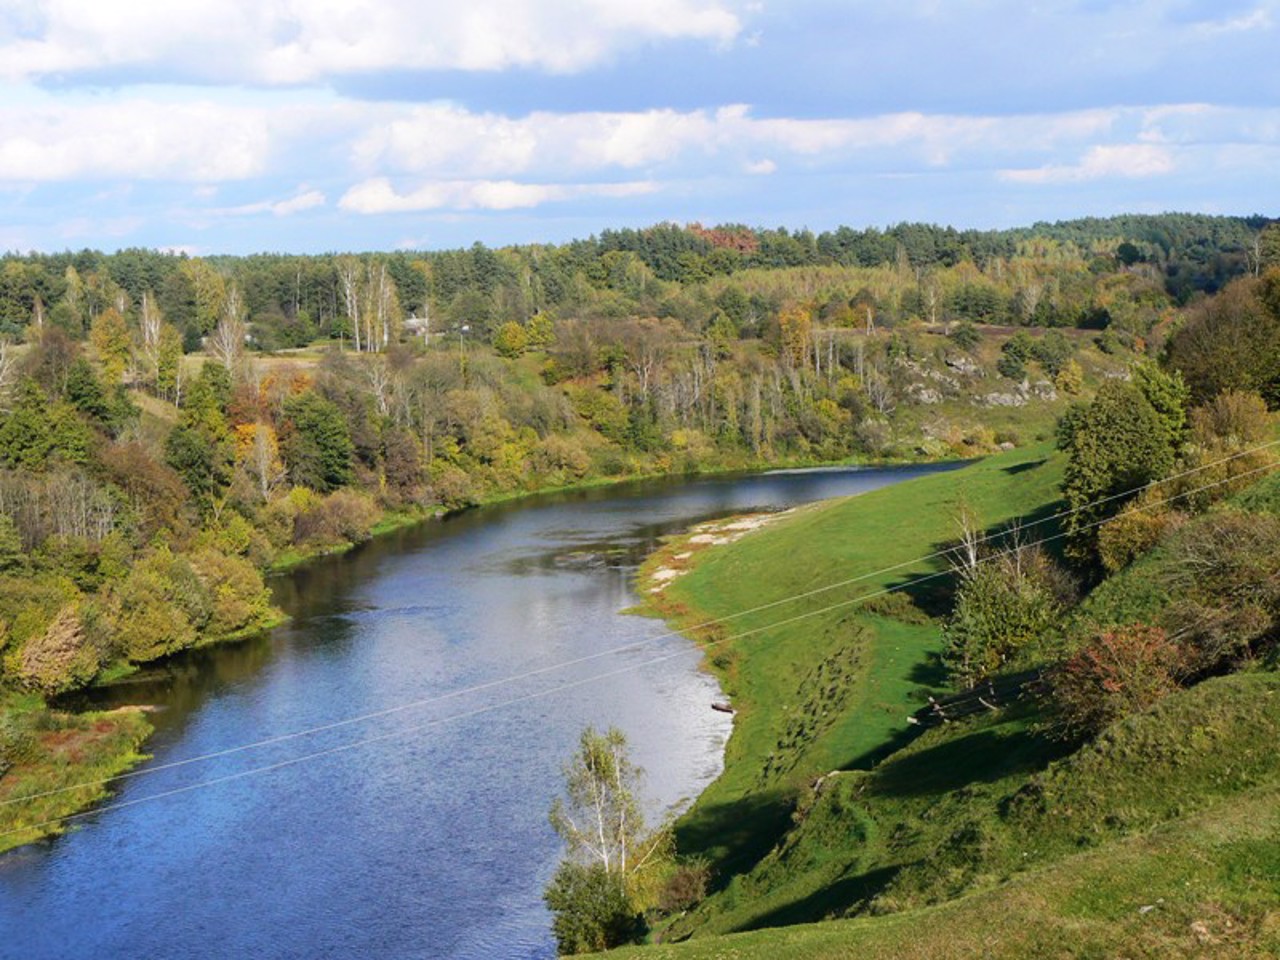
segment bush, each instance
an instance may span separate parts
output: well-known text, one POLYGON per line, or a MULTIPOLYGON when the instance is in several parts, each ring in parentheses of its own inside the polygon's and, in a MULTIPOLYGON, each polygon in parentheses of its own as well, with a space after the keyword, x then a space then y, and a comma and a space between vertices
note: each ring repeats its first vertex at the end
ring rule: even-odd
POLYGON ((962 572, 954 609, 943 629, 946 645, 944 660, 954 681, 962 685, 969 685, 998 669, 1020 651, 1039 640, 1052 628, 1062 607, 1061 593, 1065 592, 1066 582, 1043 551, 1024 548, 982 560, 962 572))
POLYGON ((552 925, 559 953, 563 955, 600 951, 638 941, 644 932, 643 918, 631 905, 622 876, 595 865, 588 866, 565 860, 559 867, 544 894, 544 900, 554 916, 552 925))
POLYGON ((964 320, 955 327, 948 336, 961 351, 970 352, 981 342, 981 335, 972 321, 964 320))
POLYGON ((1075 347, 1069 338, 1060 331, 1052 330, 1030 346, 1031 356, 1039 362, 1044 370, 1052 376, 1057 376, 1071 359, 1075 351, 1075 347))
POLYGON ((369 538, 371 527, 378 519, 380 511, 368 495, 349 489, 340 489, 302 509, 297 513, 294 523, 294 542, 298 544, 308 543, 323 546, 336 546, 345 543, 357 543, 369 538))
POLYGON ((1190 667, 1197 671, 1212 671, 1258 652, 1258 645, 1275 645, 1276 628, 1280 619, 1280 516, 1225 510, 1204 516, 1182 528, 1171 541, 1164 576, 1169 594, 1177 598, 1162 620, 1189 650, 1190 667))
POLYGON ((1076 395, 1080 393, 1084 384, 1084 375, 1083 370, 1078 362, 1073 359, 1063 364, 1054 377, 1054 384, 1060 390, 1069 395, 1076 395))
POLYGON ((698 858, 685 863, 680 864, 668 878, 659 894, 658 906, 664 913, 674 913, 687 910, 699 903, 706 895, 711 875, 709 865, 705 859, 698 858))
POLYGON ((1050 679, 1051 698, 1056 710, 1059 733, 1070 738, 1094 735, 1116 720, 1143 711, 1178 688, 1178 678, 1184 668, 1184 657, 1161 628, 1137 624, 1095 635, 1077 653, 1054 670, 1050 679))
POLYGON ((1025 362, 1011 353, 1003 352, 997 361, 996 367, 1000 375, 1015 381, 1022 381, 1026 376, 1025 362))
POLYGON ((21 648, 6 658, 6 669, 23 684, 47 694, 62 692, 83 685, 95 675, 100 665, 99 651, 86 634, 76 604, 69 604, 60 611, 44 633, 27 641, 21 648))
POLYGON ((1175 459, 1170 440, 1168 423, 1139 390, 1127 384, 1112 382, 1104 384, 1091 404, 1073 407, 1059 422, 1058 441, 1069 457, 1064 475, 1063 492, 1070 511, 1066 519, 1068 557, 1087 567, 1097 561, 1097 525, 1119 511, 1126 493, 1137 490, 1168 473, 1175 459))
POLYGON ((1167 499, 1163 490, 1149 488, 1112 520, 1098 528, 1097 551, 1104 569, 1111 574, 1123 568, 1156 546, 1166 534, 1179 526, 1186 518, 1184 514, 1170 509, 1163 501, 1167 499))

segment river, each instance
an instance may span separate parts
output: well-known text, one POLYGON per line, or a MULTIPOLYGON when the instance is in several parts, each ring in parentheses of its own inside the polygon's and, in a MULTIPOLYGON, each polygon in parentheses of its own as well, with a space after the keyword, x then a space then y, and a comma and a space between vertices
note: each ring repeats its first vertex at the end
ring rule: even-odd
POLYGON ((686 803, 718 775, 732 719, 709 708, 720 695, 691 644, 653 620, 619 613, 634 602, 634 568, 660 537, 703 519, 857 493, 939 468, 787 471, 743 477, 657 482, 543 497, 467 513, 381 538, 343 557, 325 559, 273 582, 277 602, 292 618, 289 624, 253 641, 187 653, 99 695, 106 704, 156 704, 150 762, 117 784, 113 798, 65 835, 0 856, 0 956, 33 960, 79 958, 541 958, 555 955, 541 893, 560 851, 545 816, 580 731, 586 724, 621 727, 646 773, 643 793, 652 817, 686 803), (319 727, 326 729, 177 766, 160 767, 319 727), (627 650, 560 667, 623 646, 627 650))

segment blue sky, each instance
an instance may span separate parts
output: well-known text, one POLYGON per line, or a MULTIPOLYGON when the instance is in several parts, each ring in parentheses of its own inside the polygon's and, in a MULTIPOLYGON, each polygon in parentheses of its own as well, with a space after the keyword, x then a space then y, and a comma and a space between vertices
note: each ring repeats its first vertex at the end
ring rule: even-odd
POLYGON ((698 221, 823 229, 920 221, 993 228, 1086 215, 1167 210, 1280 215, 1280 0, 891 0, 466 0, 5 0, 0 24, 0 249, 150 246, 209 253, 396 249, 567 240, 611 227, 698 221))

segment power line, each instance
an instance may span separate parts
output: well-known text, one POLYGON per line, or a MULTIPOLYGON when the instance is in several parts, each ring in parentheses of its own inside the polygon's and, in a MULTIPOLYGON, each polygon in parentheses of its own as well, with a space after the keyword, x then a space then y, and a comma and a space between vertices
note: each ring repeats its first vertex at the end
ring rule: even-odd
MULTIPOLYGON (((191 757, 124 772, 114 777, 81 783, 0 801, 1 807, 104 784, 113 780, 131 779, 322 733, 471 695, 604 658, 648 647, 665 640, 693 633, 904 569, 948 556, 953 550, 943 549, 931 553, 803 592, 786 596, 760 605, 642 640, 432 696, 355 716, 191 757)), ((1229 462, 1280 445, 1280 440, 1275 440, 1131 489, 1029 522, 1018 529, 1024 530, 1060 519, 1229 462)), ((1008 536, 1012 530, 1006 528, 974 539, 975 546, 1008 536)))
MULTIPOLYGON (((488 713, 593 683, 695 652, 700 653, 730 641, 738 641, 816 616, 951 575, 953 571, 947 570, 919 576, 905 583, 891 586, 713 641, 702 643, 692 649, 681 650, 578 680, 565 682, 546 689, 386 733, 269 764, 130 800, 112 803, 2 832, 1 837, 75 820, 209 787, 284 768, 417 732, 447 723, 488 713)), ((1280 463, 1271 463, 1175 495, 1143 506, 1140 510, 1149 510, 1240 479, 1280 467, 1280 463)), ((976 563, 989 562, 1017 550, 1040 546, 1069 536, 1066 531, 1027 544, 1023 544, 979 558, 976 563)), ((1076 533, 1114 522, 1117 517, 1109 517, 1081 526, 1076 533)), ((80 785, 93 786, 110 781, 99 781, 80 785)))

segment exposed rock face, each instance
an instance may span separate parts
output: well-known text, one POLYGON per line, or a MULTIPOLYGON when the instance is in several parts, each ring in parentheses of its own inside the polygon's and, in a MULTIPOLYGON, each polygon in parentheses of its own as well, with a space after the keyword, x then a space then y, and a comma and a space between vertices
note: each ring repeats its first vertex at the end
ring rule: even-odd
POLYGON ((1048 401, 1057 400, 1058 394, 1053 384, 1046 380, 1038 380, 1033 384, 1025 379, 1010 392, 995 392, 974 398, 974 403, 981 406, 996 407, 1023 407, 1033 398, 1048 401))
POLYGON ((946 365, 960 374, 969 377, 985 377, 985 371, 973 358, 963 356, 948 356, 945 360, 946 365))

